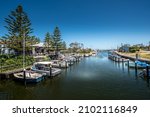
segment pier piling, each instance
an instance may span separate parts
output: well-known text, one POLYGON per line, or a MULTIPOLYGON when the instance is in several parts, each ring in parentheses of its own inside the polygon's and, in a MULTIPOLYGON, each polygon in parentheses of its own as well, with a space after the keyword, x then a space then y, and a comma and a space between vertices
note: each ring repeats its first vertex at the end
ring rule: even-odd
POLYGON ((122 57, 122 65, 124 61, 124 60, 122 57))
POLYGON ((59 63, 59 68, 61 68, 61 63, 59 63))
POLYGON ((137 72, 138 66, 137 68, 137 63, 135 61, 135 73, 137 77, 137 72))
POLYGON ((24 68, 23 72, 24 84, 26 87, 26 70, 24 68))
POLYGON ((118 56, 118 61, 120 64, 120 58, 118 56))
POLYGON ((128 69, 129 67, 129 60, 128 58, 127 63, 128 69))
POLYGON ((52 65, 50 65, 50 78, 52 75, 52 65))
POLYGON ((149 77, 149 65, 147 65, 146 68, 146 73, 148 79, 149 77))
POLYGON ((70 66, 71 64, 71 59, 70 61, 70 66))
POLYGON ((67 60, 65 60, 65 68, 67 68, 67 60))

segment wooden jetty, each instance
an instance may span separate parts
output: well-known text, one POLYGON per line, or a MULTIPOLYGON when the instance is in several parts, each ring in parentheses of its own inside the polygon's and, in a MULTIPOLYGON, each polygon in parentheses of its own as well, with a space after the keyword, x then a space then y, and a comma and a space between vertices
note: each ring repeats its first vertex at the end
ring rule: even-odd
MULTIPOLYGON (((10 71, 2 72, 0 74, 0 78, 7 78, 5 79, 11 78, 9 77, 13 75, 13 73, 17 73, 23 71, 23 68, 19 68, 21 69, 8 70, 10 71)), ((31 67, 32 66, 27 66, 26 69, 30 69, 31 67)))

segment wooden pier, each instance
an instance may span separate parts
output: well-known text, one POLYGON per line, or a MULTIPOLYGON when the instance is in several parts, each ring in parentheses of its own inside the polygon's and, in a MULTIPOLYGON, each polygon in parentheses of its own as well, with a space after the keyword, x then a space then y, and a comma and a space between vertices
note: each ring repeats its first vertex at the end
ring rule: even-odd
MULTIPOLYGON (((0 74, 0 78, 4 79, 3 78, 9 79, 11 75, 12 76, 15 72, 16 73, 23 71, 23 68, 19 68, 21 69, 8 70, 10 71, 2 72, 0 74)), ((32 66, 28 66, 27 68, 26 66, 26 69, 30 69, 31 67, 32 66)))

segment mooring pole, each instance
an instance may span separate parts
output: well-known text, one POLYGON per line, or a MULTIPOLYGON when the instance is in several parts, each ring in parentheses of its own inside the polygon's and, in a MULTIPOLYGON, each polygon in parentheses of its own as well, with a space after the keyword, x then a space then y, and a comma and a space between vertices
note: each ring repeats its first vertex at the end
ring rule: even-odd
POLYGON ((149 78, 149 65, 147 64, 146 68, 147 78, 149 78))
POLYGON ((71 64, 71 59, 70 61, 70 66, 71 64))
POLYGON ((65 60, 65 68, 67 68, 67 60, 65 60))
POLYGON ((129 60, 128 58, 127 63, 128 69, 129 67, 129 60))
POLYGON ((137 71, 138 67, 137 69, 137 63, 135 61, 135 73, 137 77, 137 71))
POLYGON ((26 70, 24 68, 23 72, 24 84, 26 87, 26 70))
POLYGON ((115 56, 115 62, 117 58, 115 56))
POLYGON ((122 65, 124 61, 124 60, 122 57, 122 65))
POLYGON ((59 61, 59 68, 61 68, 61 63, 59 61))
POLYGON ((52 75, 52 65, 50 63, 50 72, 49 70, 50 74, 50 78, 52 75))

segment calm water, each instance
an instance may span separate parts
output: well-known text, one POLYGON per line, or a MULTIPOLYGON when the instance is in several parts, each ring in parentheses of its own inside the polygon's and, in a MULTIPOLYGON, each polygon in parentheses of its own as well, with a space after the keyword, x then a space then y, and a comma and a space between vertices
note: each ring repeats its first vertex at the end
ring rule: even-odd
POLYGON ((64 99, 117 99, 150 99, 150 89, 148 80, 142 79, 135 76, 135 70, 133 69, 128 70, 128 69, 125 65, 121 63, 119 64, 112 61, 107 58, 107 53, 103 52, 104 53, 100 53, 97 57, 91 57, 82 59, 79 63, 74 64, 74 65, 67 69, 64 69, 62 73, 56 77, 52 79, 47 79, 37 84, 27 84, 26 88, 23 84, 22 84, 18 82, 15 82, 11 80, 6 80, 0 81, 0 98, 3 99, 6 97, 9 97, 9 99, 64 99))

